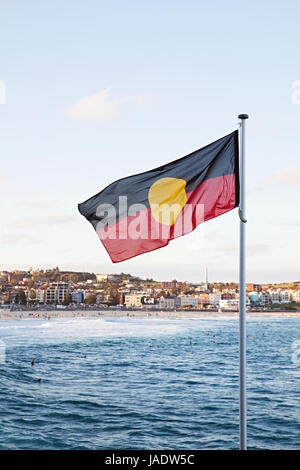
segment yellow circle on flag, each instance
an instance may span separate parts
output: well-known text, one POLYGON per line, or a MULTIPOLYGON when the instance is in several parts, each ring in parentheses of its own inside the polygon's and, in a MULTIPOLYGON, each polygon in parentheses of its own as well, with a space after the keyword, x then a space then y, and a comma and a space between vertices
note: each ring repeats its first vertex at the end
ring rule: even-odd
POLYGON ((187 201, 186 190, 185 192, 186 180, 169 177, 165 178, 162 178, 154 182, 150 188, 148 195, 149 202, 152 215, 155 220, 162 224, 173 226, 175 222, 187 201))

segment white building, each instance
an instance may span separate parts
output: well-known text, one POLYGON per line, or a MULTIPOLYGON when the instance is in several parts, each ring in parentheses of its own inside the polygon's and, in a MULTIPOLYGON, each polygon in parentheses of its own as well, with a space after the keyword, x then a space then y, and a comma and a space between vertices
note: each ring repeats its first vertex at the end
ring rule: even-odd
POLYGON ((253 302, 259 302, 259 293, 256 291, 250 291, 248 295, 250 300, 253 302))
POLYGON ((210 294, 209 293, 210 300, 210 304, 213 306, 218 306, 220 305, 221 297, 221 292, 217 291, 214 292, 210 294))
POLYGON ((189 295, 183 295, 177 297, 177 302, 179 306, 183 307, 185 306, 198 307, 198 297, 189 295))
POLYGON ((221 299, 219 305, 221 309, 226 310, 238 310, 239 308, 239 299, 221 299))
POLYGON ((264 292, 260 292, 259 296, 259 300, 260 304, 265 305, 270 304, 271 300, 270 302, 270 297, 268 293, 264 292))
POLYGON ((36 289, 36 298, 37 302, 41 303, 45 303, 46 301, 46 290, 44 289, 36 289))
POLYGON ((155 303, 155 298, 152 296, 145 296, 147 297, 143 297, 142 302, 143 304, 150 305, 154 305, 155 303))
POLYGON ((117 281, 121 280, 121 276, 117 274, 108 274, 107 276, 107 280, 110 281, 117 281))
POLYGON ((269 294, 270 303, 275 304, 281 303, 280 302, 280 294, 278 290, 271 290, 268 292, 269 294))
POLYGON ((297 290, 293 292, 292 297, 292 301, 296 302, 300 302, 300 290, 297 290))
POLYGON ((281 303, 288 303, 292 301, 292 291, 288 290, 281 290, 280 295, 280 299, 281 303))
POLYGON ((97 282, 102 282, 107 280, 108 276, 107 274, 96 274, 96 278, 97 282))
POLYGON ((174 309, 175 307, 175 297, 165 297, 161 296, 159 300, 158 307, 161 309, 174 309))
MULTIPOLYGON (((43 302, 46 303, 62 303, 66 298, 69 294, 69 284, 64 282, 55 282, 57 283, 52 283, 44 292, 44 298, 43 302)), ((41 299, 43 294, 39 294, 41 299)))
POLYGON ((145 295, 145 293, 133 293, 129 294, 126 294, 125 297, 125 306, 128 307, 141 307, 142 305, 142 299, 145 295))

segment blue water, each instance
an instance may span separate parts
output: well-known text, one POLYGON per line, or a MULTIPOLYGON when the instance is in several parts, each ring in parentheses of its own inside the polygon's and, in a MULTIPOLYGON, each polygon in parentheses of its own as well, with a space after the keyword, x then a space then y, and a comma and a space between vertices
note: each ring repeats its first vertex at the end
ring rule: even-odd
MULTIPOLYGON (((0 365, 0 449, 238 449, 238 320, 234 318, 169 319, 150 317, 142 318, 20 320, 0 321, 0 338, 6 346, 6 361, 0 365)), ((299 449, 300 413, 299 387, 300 365, 294 347, 300 347, 300 318, 250 318, 248 323, 248 442, 251 449, 299 449)))

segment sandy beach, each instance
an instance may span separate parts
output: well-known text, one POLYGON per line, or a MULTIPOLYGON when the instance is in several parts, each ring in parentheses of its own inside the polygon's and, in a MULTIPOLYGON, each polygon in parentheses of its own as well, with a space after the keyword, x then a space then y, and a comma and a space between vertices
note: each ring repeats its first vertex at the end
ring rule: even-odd
MULTIPOLYGON (((30 310, 11 311, 8 309, 0 310, 0 320, 8 320, 45 319, 49 320, 59 318, 92 318, 103 317, 107 318, 116 317, 124 317, 128 318, 137 317, 148 317, 191 318, 208 317, 217 319, 220 318, 224 319, 224 317, 233 318, 238 316, 238 312, 234 311, 223 311, 219 312, 211 311, 146 311, 104 310, 46 310, 30 310)), ((247 311, 247 317, 281 317, 300 317, 300 311, 247 311)))

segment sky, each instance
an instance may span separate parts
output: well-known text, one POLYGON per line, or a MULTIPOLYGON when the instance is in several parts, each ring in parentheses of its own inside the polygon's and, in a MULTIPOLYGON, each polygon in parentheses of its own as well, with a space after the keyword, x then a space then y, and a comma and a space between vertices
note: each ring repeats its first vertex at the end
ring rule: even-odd
POLYGON ((300 54, 300 4, 298 0, 276 1, 161 1, 154 0, 150 2, 114 0, 107 2, 97 0, 50 2, 12 0, 1 2, 0 35, 0 195, 1 220, 0 239, 0 270, 59 267, 63 270, 91 271, 98 273, 124 272, 160 280, 203 281, 206 265, 210 281, 238 281, 239 221, 237 209, 201 225, 192 233, 169 243, 168 247, 113 265, 90 224, 78 213, 77 205, 101 190, 114 180, 151 169, 185 155, 233 131, 238 125, 238 113, 248 113, 246 143, 247 203, 247 282, 275 282, 300 280, 300 226, 299 203, 300 177, 300 54))

